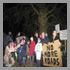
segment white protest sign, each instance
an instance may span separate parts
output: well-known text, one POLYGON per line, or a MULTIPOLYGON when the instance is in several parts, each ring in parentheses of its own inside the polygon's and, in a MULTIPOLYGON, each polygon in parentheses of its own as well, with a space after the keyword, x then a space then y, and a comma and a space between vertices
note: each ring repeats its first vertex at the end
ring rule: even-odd
POLYGON ((56 26, 55 24, 55 29, 58 34, 60 31, 60 25, 58 23, 56 26))
POLYGON ((60 33, 60 39, 63 40, 67 40, 67 30, 61 30, 60 33))

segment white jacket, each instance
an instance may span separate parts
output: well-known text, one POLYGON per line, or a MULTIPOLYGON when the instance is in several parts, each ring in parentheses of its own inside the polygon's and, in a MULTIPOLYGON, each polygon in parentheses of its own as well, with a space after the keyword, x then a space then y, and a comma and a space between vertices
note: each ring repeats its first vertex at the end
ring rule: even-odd
POLYGON ((36 55, 36 59, 39 60, 41 59, 41 55, 42 49, 42 43, 37 43, 35 49, 36 55))

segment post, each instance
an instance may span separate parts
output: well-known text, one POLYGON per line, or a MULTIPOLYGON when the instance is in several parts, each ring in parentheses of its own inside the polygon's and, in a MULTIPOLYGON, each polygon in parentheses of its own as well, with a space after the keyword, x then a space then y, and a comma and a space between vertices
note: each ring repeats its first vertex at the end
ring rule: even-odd
POLYGON ((65 54, 66 52, 66 39, 65 41, 65 54))

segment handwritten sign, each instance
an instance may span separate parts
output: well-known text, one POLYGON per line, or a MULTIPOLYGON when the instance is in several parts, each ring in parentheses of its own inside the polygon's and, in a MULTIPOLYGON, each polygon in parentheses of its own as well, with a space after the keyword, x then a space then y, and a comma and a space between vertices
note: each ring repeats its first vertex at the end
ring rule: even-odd
POLYGON ((54 43, 52 42, 48 44, 44 44, 42 48, 43 48, 43 65, 46 66, 57 67, 61 67, 62 65, 62 61, 61 52, 59 46, 59 40, 55 40, 57 41, 54 41, 54 43))

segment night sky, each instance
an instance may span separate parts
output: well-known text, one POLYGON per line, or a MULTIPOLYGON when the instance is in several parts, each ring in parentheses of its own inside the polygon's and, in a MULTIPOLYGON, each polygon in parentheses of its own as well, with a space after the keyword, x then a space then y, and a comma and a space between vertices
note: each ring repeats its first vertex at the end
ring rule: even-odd
MULTIPOLYGON (((3 32, 7 34, 10 30, 14 36, 18 33, 16 32, 21 32, 22 34, 24 33, 27 34, 25 35, 29 37, 33 35, 34 35, 34 34, 37 30, 39 33, 39 27, 38 16, 34 10, 33 9, 30 3, 3 3, 3 32)), ((48 23, 50 23, 50 24, 47 29, 47 31, 50 37, 52 31, 55 29, 55 24, 60 24, 60 29, 62 30, 67 29, 67 4, 65 3, 58 3, 56 7, 56 9, 58 9, 59 12, 56 14, 54 15, 59 17, 57 17, 58 22, 55 22, 56 20, 52 18, 52 17, 48 19, 48 23), (58 8, 62 7, 63 8, 59 9, 58 8)), ((34 7, 39 11, 43 11, 44 12, 47 8, 47 11, 52 9, 52 7, 56 4, 52 3, 43 3, 39 4, 37 3, 33 3, 34 7), (48 9, 47 7, 48 5, 48 9)), ((50 13, 53 14, 53 13, 54 12, 50 13)))

